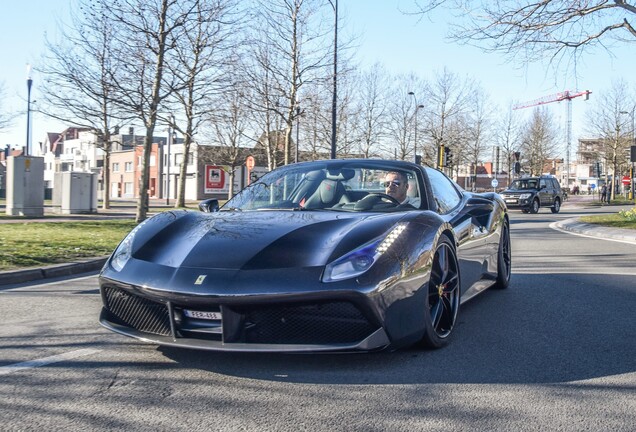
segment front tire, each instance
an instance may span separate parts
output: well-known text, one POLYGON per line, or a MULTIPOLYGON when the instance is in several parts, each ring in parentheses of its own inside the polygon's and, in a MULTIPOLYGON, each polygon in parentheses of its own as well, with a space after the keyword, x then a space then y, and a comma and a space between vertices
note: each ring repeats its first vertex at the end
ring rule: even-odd
POLYGON ((460 278, 459 267, 455 249, 453 244, 447 236, 441 236, 434 254, 430 278, 427 289, 426 304, 423 313, 425 323, 425 332, 421 341, 422 345, 429 348, 440 348, 447 344, 457 319, 460 305, 460 278))
POLYGON ((551 209, 551 212, 556 214, 557 213, 560 211, 561 204, 559 199, 556 199, 554 203, 554 205, 551 209))
POLYGON ((530 209, 530 213, 534 214, 538 213, 540 207, 539 202, 537 199, 534 199, 531 205, 530 209))
POLYGON ((497 267, 497 277, 493 288, 500 289, 504 289, 508 288, 511 274, 511 248, 509 224, 507 220, 503 224, 499 243, 497 267))

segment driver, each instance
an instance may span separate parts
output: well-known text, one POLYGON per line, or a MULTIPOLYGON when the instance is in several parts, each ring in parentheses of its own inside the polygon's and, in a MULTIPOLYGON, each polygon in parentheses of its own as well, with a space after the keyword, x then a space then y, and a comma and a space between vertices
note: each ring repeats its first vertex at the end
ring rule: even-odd
POLYGON ((409 188, 409 184, 406 175, 401 172, 387 172, 384 183, 386 194, 396 199, 401 204, 410 204, 416 207, 419 207, 419 201, 406 195, 409 188))

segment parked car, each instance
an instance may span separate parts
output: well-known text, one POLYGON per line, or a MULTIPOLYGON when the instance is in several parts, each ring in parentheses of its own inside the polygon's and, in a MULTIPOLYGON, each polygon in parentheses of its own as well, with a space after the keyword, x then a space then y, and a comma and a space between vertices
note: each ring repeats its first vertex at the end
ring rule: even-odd
POLYGON ((287 165, 268 173, 220 207, 215 199, 200 203, 202 211, 172 210, 158 214, 137 226, 118 246, 98 276, 103 304, 99 322, 110 330, 151 343, 204 350, 284 352, 365 351, 396 348, 416 344, 436 348, 446 345, 457 322, 461 304, 490 287, 506 289, 510 281, 511 257, 509 220, 504 202, 496 193, 475 194, 465 191, 439 171, 404 161, 362 160, 328 160, 287 165), (385 193, 402 187, 409 194, 401 201, 385 193))
POLYGON ((546 207, 551 209, 552 213, 559 213, 561 205, 565 200, 564 194, 556 178, 548 176, 541 176, 539 177, 527 177, 514 180, 508 188, 504 191, 501 194, 508 208, 515 209, 520 209, 525 213, 537 213, 541 207, 546 207))

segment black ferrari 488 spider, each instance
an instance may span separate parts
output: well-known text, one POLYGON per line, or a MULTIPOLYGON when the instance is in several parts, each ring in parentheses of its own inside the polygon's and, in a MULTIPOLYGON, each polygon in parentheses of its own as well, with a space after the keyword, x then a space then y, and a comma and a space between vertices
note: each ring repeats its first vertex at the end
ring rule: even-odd
POLYGON ((352 159, 298 163, 275 169, 237 194, 220 208, 216 199, 200 203, 201 211, 175 210, 156 214, 133 229, 109 258, 99 277, 103 307, 99 322, 112 331, 160 345, 224 351, 297 352, 371 351, 419 344, 436 349, 446 344, 457 322, 460 305, 488 287, 505 288, 509 285, 511 266, 510 228, 506 206, 496 193, 467 193, 438 170, 402 161, 352 159))

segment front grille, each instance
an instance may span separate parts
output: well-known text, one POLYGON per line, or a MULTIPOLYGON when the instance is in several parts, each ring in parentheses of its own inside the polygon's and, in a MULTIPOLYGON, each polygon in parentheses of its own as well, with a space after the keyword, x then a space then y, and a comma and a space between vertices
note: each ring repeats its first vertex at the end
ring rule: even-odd
POLYGON ((328 303, 279 307, 281 306, 260 306, 251 310, 244 311, 246 328, 245 335, 246 342, 251 343, 278 344, 327 344, 350 343, 361 341, 378 328, 372 325, 354 305, 348 302, 332 302, 328 303))
POLYGON ((104 297, 106 302, 105 307, 110 313, 112 321, 118 324, 128 326, 140 331, 160 335, 167 336, 171 335, 168 309, 166 305, 146 299, 116 288, 108 287, 103 287, 104 297))

